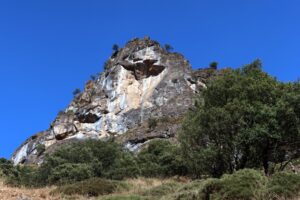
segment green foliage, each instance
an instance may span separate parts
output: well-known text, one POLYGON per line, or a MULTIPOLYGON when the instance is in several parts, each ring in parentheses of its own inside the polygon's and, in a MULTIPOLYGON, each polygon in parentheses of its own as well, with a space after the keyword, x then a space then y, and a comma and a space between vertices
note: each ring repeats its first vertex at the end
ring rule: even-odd
POLYGON ((149 146, 143 150, 138 154, 138 161, 141 172, 142 175, 148 177, 156 177, 158 176, 165 177, 177 175, 184 175, 186 172, 186 167, 185 167, 181 156, 179 147, 165 140, 157 140, 149 143, 149 146))
POLYGON ((231 175, 226 175, 221 179, 212 181, 206 184, 202 190, 205 194, 205 196, 210 196, 214 199, 228 199, 235 200, 244 199, 242 200, 262 199, 265 195, 265 190, 267 182, 267 178, 259 172, 251 169, 244 169, 246 170, 241 170, 231 175))
POLYGON ((211 61, 210 65, 209 65, 211 69, 215 69, 216 70, 218 66, 218 62, 214 62, 216 61, 212 62, 211 61))
POLYGON ((64 164, 62 164, 54 168, 48 178, 49 183, 58 184, 63 184, 75 182, 84 180, 90 178, 94 175, 93 173, 93 169, 91 165, 80 163, 81 164, 66 163, 64 164))
POLYGON ((125 152, 123 153, 122 153, 120 157, 116 160, 114 164, 108 172, 107 172, 105 177, 116 180, 120 180, 126 177, 136 178, 137 177, 141 174, 138 163, 136 158, 131 155, 131 153, 125 152))
POLYGON ((18 166, 14 167, 11 162, 4 160, 0 160, 0 171, 6 175, 7 183, 14 186, 39 187, 47 185, 59 185, 81 181, 94 177, 108 178, 113 179, 121 179, 129 177, 137 177, 140 173, 136 160, 132 154, 124 150, 116 143, 109 141, 88 140, 88 141, 77 142, 69 145, 64 146, 52 154, 47 156, 41 166, 18 166))
POLYGON ((15 169, 14 168, 13 163, 10 161, 4 158, 0 158, 0 177, 3 176, 9 176, 13 174, 15 169))
POLYGON ((208 199, 217 200, 250 200, 254 199, 258 200, 273 199, 292 199, 298 197, 300 189, 300 185, 299 175, 294 174, 282 173, 277 173, 270 177, 265 176, 262 172, 256 170, 250 169, 243 169, 245 170, 240 170, 232 174, 222 176, 220 179, 213 179, 199 180, 186 184, 180 188, 170 192, 166 197, 161 199, 172 200, 204 200, 208 199))
POLYGON ((18 187, 22 186, 29 187, 38 187, 40 186, 38 180, 38 168, 35 166, 16 166, 15 168, 14 166, 12 173, 7 176, 6 177, 6 183, 11 186, 15 186, 18 187))
POLYGON ((149 118, 148 121, 148 125, 149 129, 154 129, 157 125, 158 122, 156 118, 149 118))
POLYGON ((94 179, 91 179, 67 185, 61 186, 56 189, 51 193, 55 194, 59 193, 61 194, 70 195, 74 195, 93 196, 97 196, 111 194, 115 192, 120 187, 124 187, 123 183, 122 185, 121 185, 116 182, 103 179, 96 178, 92 178, 94 179))
POLYGON ((131 153, 124 151, 118 144, 108 141, 104 142, 102 141, 90 140, 88 141, 80 142, 62 147, 53 154, 47 157, 40 168, 40 173, 42 177, 42 180, 46 180, 45 184, 56 184, 83 180, 92 177, 99 177, 119 179, 127 177, 134 177, 139 174, 138 167, 131 153))
POLYGON ((270 177, 267 177, 258 171, 250 169, 244 169, 246 170, 241 170, 231 175, 226 175, 220 179, 215 179, 209 183, 205 183, 201 190, 201 196, 208 196, 212 199, 243 199, 247 200, 256 199, 260 200, 269 199, 289 199, 297 197, 300 191, 300 176, 295 174, 287 173, 277 173, 270 177))
POLYGON ((78 96, 81 92, 82 91, 78 88, 74 90, 73 93, 74 96, 78 96))
POLYGON ((282 173, 277 173, 272 176, 270 181, 267 186, 269 197, 271 199, 276 199, 276 197, 283 197, 289 199, 297 197, 300 192, 300 175, 290 173, 286 173, 280 172, 282 173))
POLYGON ((169 53, 173 51, 173 47, 169 44, 165 44, 164 48, 168 53, 169 51, 169 53))
POLYGON ((103 66, 103 67, 105 71, 110 69, 110 65, 108 61, 104 63, 103 66))
POLYGON ((183 126, 183 130, 180 136, 180 140, 182 147, 182 151, 190 173, 195 177, 200 177, 206 174, 216 177, 220 177, 223 173, 231 173, 236 170, 245 168, 264 167, 265 173, 269 173, 270 166, 270 162, 281 163, 298 156, 300 147, 300 108, 300 88, 298 83, 290 83, 284 84, 269 76, 261 70, 261 62, 258 60, 238 70, 228 70, 223 76, 217 77, 215 81, 211 82, 198 100, 198 102, 205 102, 196 104, 196 108, 187 115, 183 126))
POLYGON ((44 144, 39 144, 36 146, 37 154, 39 155, 43 154, 45 152, 46 148, 44 144))
POLYGON ((119 51, 119 46, 116 44, 115 43, 112 47, 112 50, 115 52, 119 51))

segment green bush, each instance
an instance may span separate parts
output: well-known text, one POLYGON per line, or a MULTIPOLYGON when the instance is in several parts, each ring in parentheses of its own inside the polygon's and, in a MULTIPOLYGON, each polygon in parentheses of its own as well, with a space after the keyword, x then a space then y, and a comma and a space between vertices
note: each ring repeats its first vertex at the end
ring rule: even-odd
POLYGON ((111 141, 87 140, 66 145, 56 151, 52 155, 47 155, 44 161, 40 167, 34 166, 20 166, 14 167, 11 162, 5 160, 0 160, 0 171, 7 176, 7 182, 11 185, 31 187, 41 187, 47 185, 60 185, 80 181, 94 177, 108 178, 113 179, 120 179, 140 176, 140 172, 138 164, 132 153, 126 151, 119 145, 111 141))
POLYGON ((88 179, 94 176, 92 166, 91 166, 87 164, 81 164, 83 163, 77 164, 69 163, 65 163, 54 168, 49 176, 48 180, 51 185, 51 183, 56 184, 63 184, 75 182, 80 181, 87 179, 88 179))
POLYGON ((174 48, 169 44, 165 44, 164 48, 168 53, 172 52, 174 48))
POLYGON ((252 63, 242 68, 233 70, 227 70, 220 76, 215 77, 207 86, 198 98, 198 102, 193 109, 187 115, 182 126, 182 132, 179 138, 186 163, 192 176, 199 179, 203 174, 218 177, 225 173, 232 173, 235 171, 246 168, 259 168, 263 167, 266 174, 272 174, 270 163, 283 163, 292 158, 296 158, 300 148, 300 143, 294 141, 300 141, 300 133, 299 129, 300 113, 299 105, 300 99, 300 91, 299 82, 293 83, 283 83, 270 76, 262 70, 262 66, 261 61, 257 60, 252 63))
POLYGON ((91 179, 62 186, 59 187, 52 192, 54 194, 76 195, 93 196, 97 196, 110 194, 114 193, 118 189, 120 185, 116 182, 111 181, 103 179, 96 178, 92 178, 94 179, 91 179))
POLYGON ((149 118, 148 121, 148 125, 149 129, 153 129, 157 126, 158 122, 158 120, 154 118, 149 118))
POLYGON ((77 88, 73 91, 72 95, 73 93, 74 97, 77 97, 81 92, 82 91, 78 88, 77 88))
POLYGON ((119 51, 119 46, 116 44, 115 43, 112 47, 112 50, 115 52, 119 51))
POLYGON ((237 172, 231 175, 224 175, 221 179, 210 182, 205 185, 203 191, 206 195, 210 194, 213 198, 211 199, 224 199, 237 200, 241 199, 246 200, 259 199, 263 199, 266 190, 267 178, 260 172, 255 170, 249 169, 244 169, 237 172))
POLYGON ((290 173, 286 173, 282 172, 283 173, 277 173, 272 176, 267 187, 270 200, 271 199, 278 197, 288 198, 288 199, 297 197, 300 193, 300 175, 290 173))
POLYGON ((38 144, 36 147, 37 153, 39 156, 45 152, 46 148, 44 144, 38 144))
POLYGON ((138 161, 141 172, 142 175, 148 177, 165 177, 177 175, 186 175, 186 168, 183 162, 180 151, 179 147, 173 144, 166 140, 157 140, 149 143, 148 147, 142 150, 138 155, 138 161))
POLYGON ((172 191, 167 197, 161 199, 174 200, 204 200, 208 199, 217 200, 247 200, 286 199, 293 199, 299 197, 300 187, 300 175, 289 173, 277 173, 270 177, 265 176, 261 171, 250 169, 243 169, 245 170, 240 170, 232 174, 223 175, 220 179, 211 178, 204 180, 200 180, 194 181, 183 186, 175 191, 172 191))
POLYGON ((210 65, 209 65, 211 69, 215 69, 216 70, 218 66, 218 62, 214 62, 216 61, 212 62, 211 61, 210 65))
POLYGON ((135 177, 139 175, 139 171, 136 160, 132 154, 122 149, 120 145, 110 141, 105 141, 89 140, 87 141, 79 142, 69 145, 63 147, 51 155, 47 156, 39 171, 41 181, 45 180, 44 184, 59 184, 69 182, 78 181, 93 177, 98 177, 116 179, 122 179, 126 177, 135 177))
POLYGON ((30 187, 40 187, 38 179, 39 178, 38 173, 38 168, 35 166, 16 166, 15 168, 14 166, 12 173, 7 176, 6 177, 5 181, 8 185, 17 187, 21 186, 30 187))
POLYGON ((127 152, 123 152, 119 158, 117 159, 116 160, 114 164, 108 171, 105 175, 106 178, 108 178, 116 180, 120 180, 126 177, 129 178, 129 177, 134 178, 138 177, 141 173, 138 165, 137 160, 131 153, 127 152))
POLYGON ((14 167, 12 162, 4 158, 0 158, 0 176, 9 176, 13 174, 14 172, 14 167))

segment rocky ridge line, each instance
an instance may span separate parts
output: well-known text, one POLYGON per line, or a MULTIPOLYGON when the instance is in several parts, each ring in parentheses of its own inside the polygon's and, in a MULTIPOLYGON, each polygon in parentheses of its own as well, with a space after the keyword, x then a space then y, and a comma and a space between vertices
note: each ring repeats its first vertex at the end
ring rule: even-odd
POLYGON ((218 72, 212 69, 205 69, 193 71, 189 63, 181 54, 168 52, 156 42, 147 38, 141 39, 135 39, 128 42, 125 47, 115 52, 109 59, 106 65, 106 70, 94 81, 91 80, 86 83, 84 91, 75 97, 66 109, 58 115, 47 130, 34 135, 27 140, 17 149, 12 158, 14 164, 23 164, 42 163, 45 154, 52 152, 60 146, 74 141, 86 139, 101 139, 103 140, 114 137, 119 142, 132 151, 139 149, 142 145, 153 139, 160 138, 173 138, 180 127, 182 117, 193 104, 193 96, 207 86, 206 83, 218 72), (149 119, 155 119, 157 124, 155 127, 149 127, 149 119), (45 152, 39 152, 38 150, 39 145, 45 147, 45 152))

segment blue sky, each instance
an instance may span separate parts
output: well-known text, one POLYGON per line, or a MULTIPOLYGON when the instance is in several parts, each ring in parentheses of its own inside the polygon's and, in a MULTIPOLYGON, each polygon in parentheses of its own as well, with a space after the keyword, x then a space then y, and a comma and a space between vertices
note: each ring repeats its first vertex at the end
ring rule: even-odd
POLYGON ((110 56, 112 44, 116 43, 122 46, 130 39, 147 35, 163 44, 168 43, 172 45, 176 51, 183 53, 195 68, 207 66, 211 61, 218 61, 221 67, 229 66, 237 67, 259 58, 263 61, 265 70, 282 81, 293 81, 300 77, 300 0, 184 0, 153 0, 149 1, 137 0, 37 0, 0 0, 0 73, 1 105, 0 130, 1 137, 0 144, 0 156, 8 158, 17 146, 32 134, 48 128, 50 123, 59 111, 65 108, 72 98, 72 91, 76 88, 81 88, 91 75, 101 71, 104 61, 110 56))

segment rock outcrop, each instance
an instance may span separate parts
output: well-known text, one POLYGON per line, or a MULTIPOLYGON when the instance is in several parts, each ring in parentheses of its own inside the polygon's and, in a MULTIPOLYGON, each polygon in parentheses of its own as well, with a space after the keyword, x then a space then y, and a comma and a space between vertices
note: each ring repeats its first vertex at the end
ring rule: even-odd
POLYGON ((77 95, 67 108, 58 114, 57 118, 53 121, 49 129, 31 137, 20 146, 13 155, 12 159, 15 164, 25 163, 40 163, 46 153, 50 153, 60 146, 75 140, 81 140, 89 138, 96 139, 107 139, 113 137, 126 147, 133 151, 139 149, 142 145, 155 138, 173 138, 180 125, 183 115, 193 104, 193 99, 194 95, 204 88, 207 81, 215 74, 215 70, 210 69, 193 71, 188 61, 181 55, 177 53, 169 53, 156 42, 148 38, 131 40, 121 49, 113 54, 106 64, 106 69, 95 81, 88 81, 83 92, 77 95), (45 152, 39 152, 37 147, 42 145, 46 148, 45 152), (150 125, 149 121, 155 121, 154 125, 150 125))

